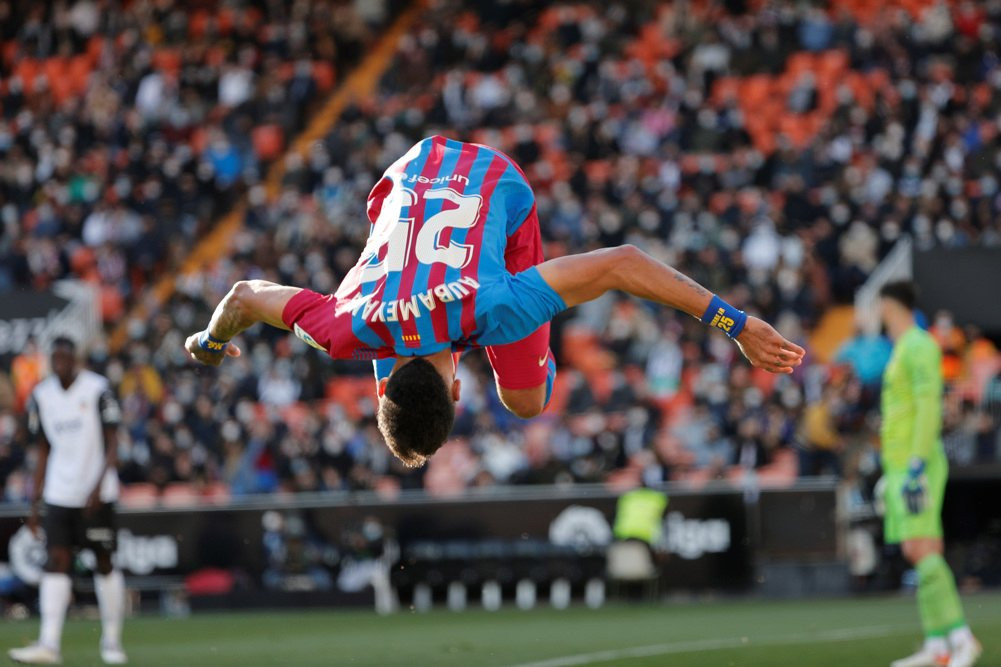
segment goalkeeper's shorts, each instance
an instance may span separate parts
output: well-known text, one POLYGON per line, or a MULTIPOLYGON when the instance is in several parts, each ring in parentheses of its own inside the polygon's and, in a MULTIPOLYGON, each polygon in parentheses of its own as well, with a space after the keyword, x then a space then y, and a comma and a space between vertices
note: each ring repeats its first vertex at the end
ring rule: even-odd
POLYGON ((912 515, 908 510, 903 494, 903 488, 908 476, 906 471, 885 472, 884 499, 885 506, 884 527, 884 542, 888 544, 896 544, 909 539, 929 537, 941 538, 943 534, 941 514, 948 471, 947 465, 943 463, 930 463, 926 469, 926 488, 925 503, 921 512, 912 515))

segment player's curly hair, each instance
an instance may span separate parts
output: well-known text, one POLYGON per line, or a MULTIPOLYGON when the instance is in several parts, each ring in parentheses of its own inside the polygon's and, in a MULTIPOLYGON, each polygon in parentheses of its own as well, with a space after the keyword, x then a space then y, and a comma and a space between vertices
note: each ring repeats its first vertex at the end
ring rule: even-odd
POLYGON ((401 366, 389 377, 377 416, 378 427, 391 451, 408 467, 419 467, 444 444, 451 431, 455 415, 454 403, 448 387, 436 368, 427 360, 418 358, 401 366))

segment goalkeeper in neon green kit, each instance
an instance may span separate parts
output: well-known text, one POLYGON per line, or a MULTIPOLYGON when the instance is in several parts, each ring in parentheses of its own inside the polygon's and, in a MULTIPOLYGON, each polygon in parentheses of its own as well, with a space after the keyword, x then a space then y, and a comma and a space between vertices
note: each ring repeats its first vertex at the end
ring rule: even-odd
POLYGON ((884 471, 885 541, 890 544, 901 544, 903 555, 916 569, 918 576, 918 604, 925 640, 923 647, 915 654, 892 663, 892 667, 971 667, 981 655, 981 647, 967 626, 952 573, 943 556, 941 512, 948 467, 941 439, 943 381, 941 367, 941 353, 934 339, 916 325, 914 316, 915 292, 910 282, 893 282, 884 286, 880 293, 880 313, 882 321, 894 343, 893 353, 884 372, 881 402, 882 418, 882 462, 884 471))

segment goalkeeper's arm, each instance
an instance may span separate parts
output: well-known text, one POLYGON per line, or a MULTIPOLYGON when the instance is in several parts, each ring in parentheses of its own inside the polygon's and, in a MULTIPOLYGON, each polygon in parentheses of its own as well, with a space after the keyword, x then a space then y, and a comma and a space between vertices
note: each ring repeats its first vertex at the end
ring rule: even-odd
POLYGON ((927 463, 938 439, 941 420, 941 402, 942 386, 941 365, 938 351, 930 341, 927 348, 923 345, 912 349, 904 359, 914 399, 913 424, 908 476, 903 488, 903 494, 909 512, 913 514, 921 512, 925 506, 926 485, 925 471, 927 463))
POLYGON ((911 459, 929 460, 940 435, 941 422, 942 380, 940 355, 934 343, 929 340, 924 346, 912 348, 911 354, 904 357, 914 400, 913 426, 910 453, 911 459))

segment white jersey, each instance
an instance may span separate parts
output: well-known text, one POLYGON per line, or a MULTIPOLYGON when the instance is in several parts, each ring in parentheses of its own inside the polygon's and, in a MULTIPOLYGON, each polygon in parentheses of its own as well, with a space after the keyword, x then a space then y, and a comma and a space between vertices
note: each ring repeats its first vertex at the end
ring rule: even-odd
MULTIPOLYGON (((49 504, 65 507, 83 507, 106 467, 104 429, 105 425, 118 425, 121 420, 121 411, 106 378, 87 370, 80 370, 70 388, 64 389, 56 376, 52 375, 40 382, 33 390, 28 408, 28 428, 33 436, 42 431, 50 446, 44 481, 43 500, 49 504)), ((101 502, 112 502, 117 499, 119 485, 116 471, 108 470, 101 481, 101 502)))

